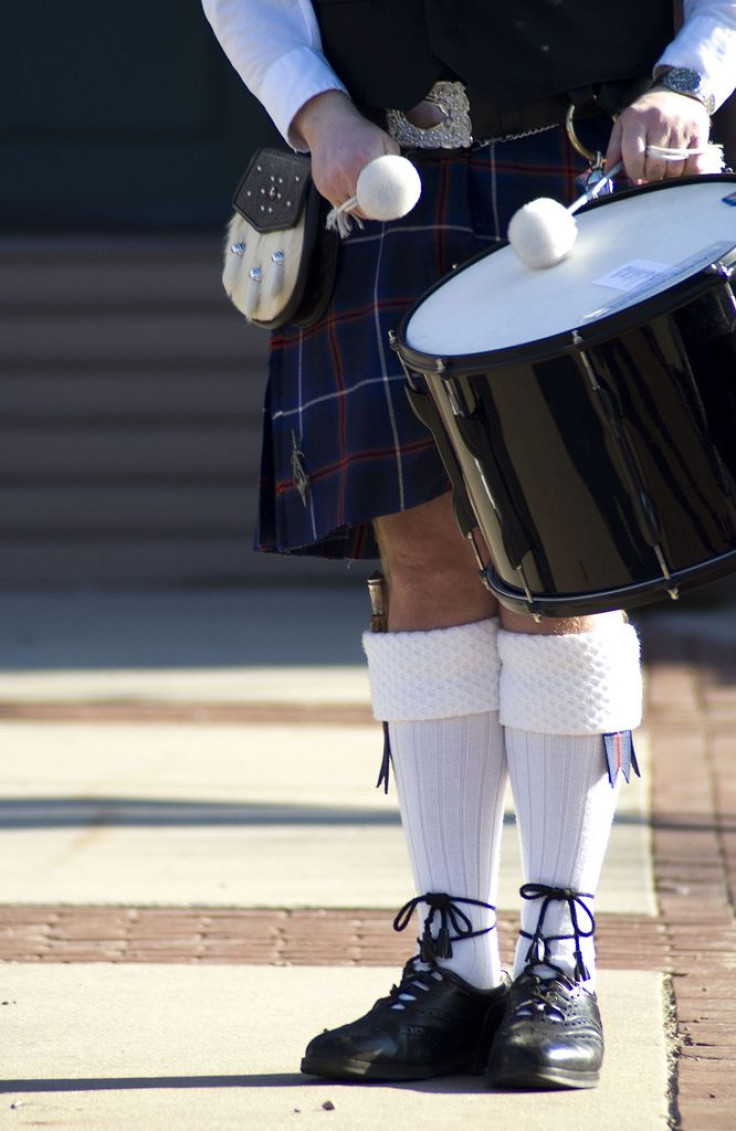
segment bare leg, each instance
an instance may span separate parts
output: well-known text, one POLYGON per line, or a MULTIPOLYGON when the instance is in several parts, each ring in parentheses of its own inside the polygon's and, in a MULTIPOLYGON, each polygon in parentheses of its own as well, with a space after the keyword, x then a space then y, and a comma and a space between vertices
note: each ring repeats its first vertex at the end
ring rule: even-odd
POLYGON ((451 496, 447 494, 414 509, 378 519, 375 526, 389 586, 389 631, 420 631, 466 624, 498 615, 498 602, 481 584, 472 548, 461 536, 452 516, 451 496))
POLYGON ((460 534, 452 516, 451 496, 447 494, 411 510, 378 519, 375 524, 390 591, 389 631, 419 631, 465 624, 500 615, 503 627, 509 631, 548 635, 558 635, 594 631, 603 623, 602 618, 621 618, 620 613, 572 618, 545 618, 539 622, 528 616, 500 608, 497 600, 480 581, 472 547, 460 534))

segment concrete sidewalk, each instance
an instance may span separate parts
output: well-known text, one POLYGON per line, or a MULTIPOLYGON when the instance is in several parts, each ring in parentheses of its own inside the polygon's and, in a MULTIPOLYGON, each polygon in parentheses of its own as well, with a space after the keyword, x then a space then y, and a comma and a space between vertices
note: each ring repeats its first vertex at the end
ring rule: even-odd
POLYGON ((307 1040, 319 1029, 361 1014, 372 1001, 386 992, 396 972, 385 968, 233 966, 101 965, 20 965, 6 971, 9 1021, 6 1030, 2 1108, 16 1102, 14 1125, 116 1129, 173 1127, 199 1129, 340 1127, 346 1131, 418 1125, 431 1129, 496 1127, 501 1131, 522 1127, 540 1131, 586 1128, 652 1129, 666 1126, 666 1057, 661 1024, 663 1005, 660 978, 652 973, 605 974, 600 987, 610 1052, 602 1085, 592 1092, 532 1095, 490 1094, 479 1077, 459 1077, 399 1086, 336 1084, 300 1076, 297 1064, 307 1040), (638 1071, 629 1072, 634 1049, 638 1071))
MULTIPOLYGON (((687 776, 687 747, 736 707, 736 696, 681 657, 664 626, 650 676, 653 724, 638 746, 651 772, 625 789, 598 905, 602 967, 601 996, 609 1047, 603 1083, 592 1093, 491 1096, 475 1078, 397 1087, 358 1087, 309 1081, 297 1073, 303 1045, 316 1030, 360 1013, 393 982, 409 945, 390 931, 391 913, 412 894, 394 797, 373 790, 380 752, 380 728, 371 721, 355 637, 367 615, 361 597, 317 592, 268 594, 132 595, 30 599, 0 610, 5 629, 0 696, 0 959, 4 959, 2 1001, 3 1105, 17 1124, 108 1129, 132 1125, 225 1128, 255 1121, 266 1128, 331 1122, 349 1128, 416 1118, 427 1128, 465 1127, 645 1129, 677 1125, 678 1098, 672 1040, 685 1044, 687 1018, 672 1017, 673 938, 682 938, 677 961, 694 955, 695 939, 677 931, 683 904, 680 857, 688 829, 670 804, 670 829, 651 820, 667 800, 657 728, 676 702, 682 745, 676 785, 688 788, 690 808, 702 801, 687 776), (309 639, 319 641, 321 667, 303 667, 309 639), (662 870, 668 868, 663 897, 678 904, 663 918, 662 870), (717 705, 706 719, 703 701, 717 705), (295 638, 304 652, 289 655, 295 638), (672 838, 657 855, 662 834, 672 838)), ((706 932, 724 998, 733 947, 730 894, 716 894, 711 866, 706 932)), ((499 927, 507 959, 513 943, 519 871, 511 811, 506 824, 499 927)), ((718 1085, 705 1122, 679 1125, 721 1127, 718 1085)), ((720 836, 713 808, 697 818, 720 836)), ((702 859, 703 831, 694 837, 702 859)), ((707 640, 699 626, 689 639, 707 640)))

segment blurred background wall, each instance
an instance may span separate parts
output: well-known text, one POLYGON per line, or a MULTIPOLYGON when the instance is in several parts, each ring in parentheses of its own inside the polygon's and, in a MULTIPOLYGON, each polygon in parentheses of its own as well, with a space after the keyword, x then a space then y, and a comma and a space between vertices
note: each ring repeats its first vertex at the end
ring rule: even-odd
MULTIPOLYGON (((231 193, 254 148, 275 138, 268 121, 226 63, 203 16, 199 0, 129 0, 121 6, 95 1, 24 0, 5 11, 0 42, 2 174, 0 178, 0 588, 214 585, 313 578, 340 580, 346 572, 319 563, 284 561, 251 553, 266 338, 230 309, 220 289, 220 251, 231 193)), ((718 124, 736 165, 736 106, 718 124)))
POLYGON ((0 110, 0 587, 228 584, 282 576, 292 580, 321 568, 264 558, 251 552, 266 334, 248 327, 226 302, 220 283, 221 246, 232 192, 254 148, 277 137, 224 58, 203 15, 199 0, 129 0, 121 6, 92 1, 25 0, 4 12, 0 67, 5 95, 0 110))

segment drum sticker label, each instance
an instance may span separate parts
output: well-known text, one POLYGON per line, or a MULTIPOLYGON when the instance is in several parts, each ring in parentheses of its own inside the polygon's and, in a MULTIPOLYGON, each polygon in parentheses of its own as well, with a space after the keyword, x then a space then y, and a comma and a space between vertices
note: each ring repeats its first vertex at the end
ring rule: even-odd
POLYGON ((625 263, 603 276, 592 281, 595 286, 606 287, 625 292, 638 290, 662 279, 676 270, 674 265, 646 259, 635 259, 625 263))
POLYGON ((723 202, 729 205, 736 207, 736 192, 722 198, 723 202))
POLYGON ((734 246, 732 242, 719 242, 711 245, 696 254, 673 265, 644 259, 631 260, 596 280, 591 281, 596 285, 618 290, 621 294, 582 316, 581 323, 593 321, 638 304, 641 300, 661 292, 676 284, 689 278, 732 253, 734 246))

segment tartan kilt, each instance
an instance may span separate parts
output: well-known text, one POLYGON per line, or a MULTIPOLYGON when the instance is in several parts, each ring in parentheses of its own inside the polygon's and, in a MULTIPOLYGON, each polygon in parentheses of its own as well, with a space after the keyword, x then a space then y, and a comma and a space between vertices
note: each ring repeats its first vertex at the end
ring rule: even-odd
POLYGON ((575 181, 586 165, 573 151, 561 127, 526 137, 466 150, 410 153, 424 183, 420 202, 405 218, 390 223, 366 222, 362 231, 357 226, 341 246, 335 292, 324 317, 311 329, 286 327, 272 334, 264 417, 258 524, 254 548, 268 552, 309 554, 332 558, 369 558, 379 556, 370 520, 419 505, 449 490, 449 483, 431 435, 412 412, 404 392, 404 375, 398 358, 388 346, 388 335, 429 287, 463 261, 503 240, 512 213, 531 199, 546 195, 566 203, 580 193, 575 181))

